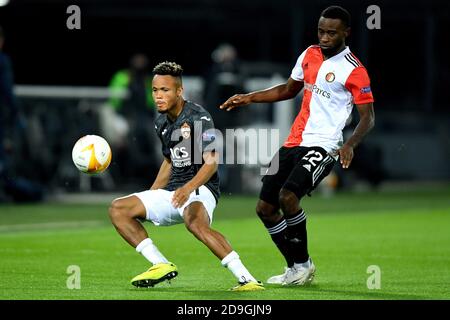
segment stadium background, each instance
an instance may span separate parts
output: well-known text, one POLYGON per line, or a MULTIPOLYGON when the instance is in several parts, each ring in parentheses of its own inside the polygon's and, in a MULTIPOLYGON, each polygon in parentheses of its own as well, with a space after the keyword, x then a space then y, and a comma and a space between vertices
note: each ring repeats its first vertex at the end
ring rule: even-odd
MULTIPOLYGON (((450 75, 450 46, 447 35, 450 7, 447 1, 313 1, 221 1, 217 0, 125 1, 100 0, 96 1, 12 0, 0 10, 0 22, 5 34, 4 50, 12 60, 17 101, 23 117, 20 123, 14 121, 3 123, 10 170, 0 186, 0 236, 4 241, 2 272, 3 299, 149 298, 127 290, 126 279, 143 268, 143 262, 121 240, 107 221, 107 205, 115 196, 146 188, 151 184, 159 163, 157 142, 132 135, 128 141, 134 146, 146 145, 139 157, 114 158, 106 175, 91 178, 79 174, 71 163, 70 149, 79 136, 90 133, 110 136, 103 132, 101 123, 110 93, 107 89, 114 72, 127 67, 131 55, 140 52, 148 56, 149 68, 163 60, 175 60, 185 68, 187 96, 213 109, 217 105, 208 105, 207 86, 212 64, 212 54, 220 44, 229 43, 236 49, 240 61, 243 90, 262 88, 286 79, 299 54, 310 44, 316 43, 316 28, 318 15, 327 5, 340 4, 352 13, 352 34, 347 43, 369 71, 375 96, 376 126, 357 153, 354 168, 345 173, 337 168, 332 179, 325 181, 314 197, 306 200, 312 214, 313 246, 322 262, 324 282, 297 295, 280 289, 274 296, 253 296, 258 299, 305 298, 358 299, 449 298, 445 285, 449 283, 449 233, 445 229, 449 222, 450 206, 449 194, 450 122, 447 88, 450 75), (90 253, 112 249, 126 253, 130 264, 128 274, 116 274, 125 284, 99 295, 95 276, 83 282, 86 289, 75 294, 65 287, 65 266, 73 262, 93 269, 99 265, 89 264, 90 253), (387 259, 393 281, 381 292, 367 291, 365 267, 339 277, 331 272, 335 259, 355 259, 365 265, 387 259), (22 269, 25 251, 39 267, 40 278, 56 282, 48 290, 36 289, 42 284, 36 279, 25 289, 13 289, 22 269), (427 259, 433 261, 435 277, 409 284, 407 278, 416 276, 415 268, 404 269, 406 264, 416 264, 417 271, 427 259), (81 10, 81 30, 69 30, 66 26, 68 5, 77 4, 81 10), (374 4, 381 8, 381 30, 369 30, 366 26, 368 6, 374 4), (45 266, 56 254, 59 260, 53 266, 59 282, 46 273, 45 266), (66 235, 78 240, 84 249, 78 253, 66 235), (68 253, 55 249, 55 241, 76 251, 68 253), (404 242, 414 243, 414 249, 395 244, 404 242), (343 234, 343 244, 329 245, 343 234), (405 255, 405 260, 396 263, 394 256, 405 255), (366 243, 368 247, 354 247, 357 242, 366 243), (114 243, 111 248, 101 236, 114 243), (382 252, 392 248, 391 256, 382 252), (390 228, 383 228, 383 223, 391 223, 390 228), (350 282, 349 290, 340 290, 350 282)), ((282 261, 253 214, 259 183, 259 166, 243 164, 222 168, 224 197, 217 212, 217 228, 224 231, 245 254, 251 267, 258 269, 264 258, 257 253, 272 248, 273 268, 281 269, 282 261), (253 238, 242 236, 240 227, 246 226, 253 238), (249 247, 255 239, 259 239, 261 247, 249 247)), ((298 98, 285 104, 252 106, 238 113, 226 126, 248 128, 280 128, 283 136, 297 113, 299 102, 298 98)), ((172 232, 188 243, 186 251, 197 250, 207 266, 217 267, 214 260, 179 227, 172 230, 155 230, 155 236, 170 240, 172 232)), ((198 299, 209 297, 207 293, 192 294, 178 291, 180 299, 198 299)), ((179 257, 194 269, 199 267, 197 260, 179 257)), ((152 298, 164 299, 171 297, 165 288, 152 298)), ((163 245, 177 254, 182 250, 163 245)), ((228 299, 228 295, 218 295, 211 298, 228 299)), ((180 281, 182 287, 189 284, 189 279, 180 281)))

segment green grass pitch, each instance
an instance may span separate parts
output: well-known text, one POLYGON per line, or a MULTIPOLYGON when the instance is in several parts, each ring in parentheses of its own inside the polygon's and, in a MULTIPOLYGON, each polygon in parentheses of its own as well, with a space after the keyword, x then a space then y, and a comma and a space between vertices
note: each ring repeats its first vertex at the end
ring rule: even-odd
MULTIPOLYGON (((163 283, 153 288, 136 289, 129 282, 132 277, 146 270, 149 266, 144 258, 138 254, 116 233, 107 216, 107 205, 68 204, 16 205, 0 205, 0 299, 144 299, 153 300, 250 299, 254 300, 349 299, 450 299, 450 188, 419 191, 339 194, 331 198, 324 198, 317 194, 302 203, 308 215, 309 251, 317 267, 315 283, 307 287, 286 287, 266 285, 267 291, 240 293, 226 291, 236 283, 230 272, 222 267, 217 259, 181 225, 169 227, 158 227, 145 223, 150 236, 166 256, 179 267, 179 276, 169 284, 163 283), (66 283, 69 276, 67 270, 70 265, 80 266, 80 289, 68 289, 66 283), (373 264, 381 269, 381 289, 369 289, 366 282, 371 275, 367 270, 373 264)), ((264 282, 269 276, 283 272, 284 262, 264 228, 254 214, 256 197, 227 197, 223 196, 215 213, 213 227, 225 235, 251 272, 264 282)))

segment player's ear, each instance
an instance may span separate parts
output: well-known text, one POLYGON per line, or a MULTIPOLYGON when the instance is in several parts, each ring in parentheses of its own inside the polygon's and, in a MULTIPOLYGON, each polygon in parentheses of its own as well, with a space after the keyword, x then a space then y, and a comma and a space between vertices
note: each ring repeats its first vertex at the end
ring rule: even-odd
POLYGON ((349 27, 347 27, 344 32, 346 38, 350 36, 351 32, 351 28, 349 27))
POLYGON ((178 86, 177 91, 177 96, 181 96, 183 94, 183 90, 184 90, 182 86, 178 86))

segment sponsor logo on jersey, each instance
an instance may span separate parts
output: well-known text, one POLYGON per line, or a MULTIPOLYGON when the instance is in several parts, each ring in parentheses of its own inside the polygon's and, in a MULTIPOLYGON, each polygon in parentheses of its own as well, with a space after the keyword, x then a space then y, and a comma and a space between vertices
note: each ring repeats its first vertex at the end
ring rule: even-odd
POLYGON ((326 81, 331 83, 332 82, 335 80, 335 74, 332 72, 330 72, 326 74, 325 79, 326 81))
POLYGON ((371 92, 371 87, 369 86, 365 87, 364 87, 360 89, 360 92, 363 93, 367 93, 371 92))
POLYGON ((206 116, 201 116, 203 117, 199 118, 207 121, 211 121, 211 118, 209 118, 206 116))
POLYGON ((186 122, 182 124, 181 129, 181 133, 184 139, 186 139, 190 138, 191 129, 190 128, 189 124, 186 122))
POLYGON ((305 83, 305 88, 313 93, 320 95, 321 95, 326 98, 330 99, 331 97, 331 93, 318 87, 316 84, 313 85, 309 83, 305 83))
POLYGON ((186 147, 173 147, 175 148, 170 148, 172 164, 175 167, 184 167, 191 166, 191 159, 186 147))
POLYGON ((187 152, 186 147, 176 147, 174 148, 170 148, 171 154, 173 159, 183 159, 189 157, 189 153, 187 152))

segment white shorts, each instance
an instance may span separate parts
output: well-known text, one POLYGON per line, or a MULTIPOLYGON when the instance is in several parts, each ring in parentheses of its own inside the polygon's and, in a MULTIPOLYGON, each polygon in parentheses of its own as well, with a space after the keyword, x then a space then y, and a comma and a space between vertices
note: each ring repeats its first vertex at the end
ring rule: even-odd
POLYGON ((210 224, 212 223, 213 213, 216 206, 216 201, 214 196, 208 188, 202 185, 195 191, 191 193, 188 199, 181 208, 174 208, 171 202, 175 191, 168 191, 163 189, 151 190, 147 190, 142 192, 131 194, 138 197, 146 208, 146 220, 150 221, 157 226, 168 226, 184 222, 183 217, 184 209, 193 202, 201 202, 205 208, 209 216, 210 224))

